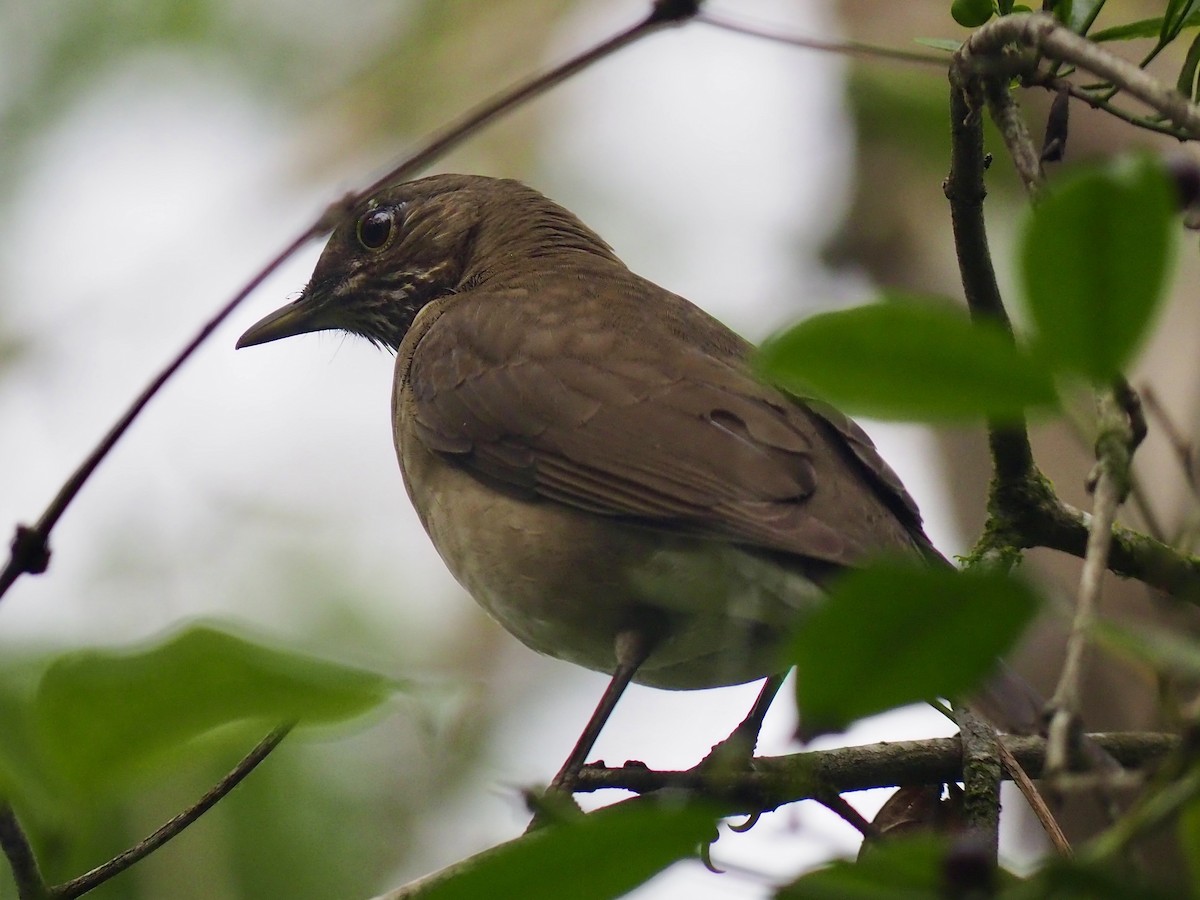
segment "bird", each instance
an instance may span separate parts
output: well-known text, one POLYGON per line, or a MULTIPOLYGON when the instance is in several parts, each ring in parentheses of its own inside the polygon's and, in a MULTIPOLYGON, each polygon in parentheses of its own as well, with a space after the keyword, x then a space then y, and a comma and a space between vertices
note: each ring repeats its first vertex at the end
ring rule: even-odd
POLYGON ((568 210, 517 180, 444 173, 387 187, 356 204, 335 227, 299 299, 254 323, 236 343, 241 348, 324 329, 349 332, 395 353, 392 411, 395 448, 409 498, 434 546, 457 581, 502 626, 535 651, 611 675, 607 690, 551 786, 569 786, 629 681, 675 691, 710 688, 764 679, 758 702, 735 732, 752 743, 787 668, 780 650, 837 575, 883 555, 946 564, 924 532, 918 506, 860 426, 827 404, 795 396, 760 380, 753 367, 754 346, 693 303, 631 271, 603 239, 568 210))

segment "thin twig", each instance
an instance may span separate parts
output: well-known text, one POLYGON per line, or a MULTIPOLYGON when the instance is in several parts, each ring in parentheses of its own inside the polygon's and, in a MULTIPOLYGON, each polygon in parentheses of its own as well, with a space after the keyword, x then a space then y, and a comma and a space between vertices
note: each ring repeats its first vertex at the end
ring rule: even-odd
POLYGON ((989 79, 984 88, 990 112, 1004 142, 1027 194, 1035 200, 1042 188, 1044 180, 1042 165, 1042 154, 1037 151, 1013 94, 1005 84, 989 79))
POLYGON ((1094 504, 1074 615, 1064 654, 1064 659, 1059 681, 1050 703, 1048 767, 1053 774, 1069 768, 1071 754, 1077 743, 1074 738, 1081 701, 1087 651, 1098 615, 1101 588, 1108 563, 1116 512, 1128 493, 1125 474, 1128 470, 1132 443, 1128 416, 1111 394, 1102 398, 1102 432, 1097 444, 1098 463, 1094 491, 1094 504))
POLYGON ((944 70, 950 62, 947 54, 937 55, 878 46, 856 41, 816 39, 786 33, 765 25, 752 24, 708 12, 701 12, 697 17, 697 21, 726 30, 796 47, 846 56, 859 56, 872 59, 887 60, 931 66, 944 70))
POLYGON ((527 80, 494 96, 427 140, 422 147, 368 187, 329 205, 320 218, 298 235, 221 308, 146 387, 66 481, 34 526, 18 525, 8 561, 0 572, 0 599, 22 574, 37 574, 45 570, 49 560, 49 540, 51 532, 87 480, 158 391, 253 290, 308 241, 331 229, 346 209, 384 186, 412 176, 446 152, 508 111, 554 87, 572 75, 658 28, 673 24, 695 15, 697 5, 679 0, 659 0, 645 19, 545 73, 527 80))
POLYGON ((1066 91, 1070 96, 1133 126, 1186 141, 1192 136, 1185 130, 1128 111, 1103 99, 1086 88, 1062 78, 1039 72, 1029 74, 1021 79, 1024 87, 1039 87, 1055 92, 1066 91))
POLYGON ((78 877, 53 888, 52 895, 56 900, 71 900, 88 892, 124 871, 177 836, 227 795, 271 753, 291 730, 295 723, 289 723, 275 729, 265 737, 223 778, 192 806, 176 815, 147 837, 107 862, 78 877))
MULTIPOLYGON (((1157 541, 1168 543, 1173 547, 1177 546, 1176 542, 1169 537, 1159 515, 1155 510, 1141 478, 1131 469, 1127 474, 1129 485, 1129 497, 1126 503, 1135 510, 1141 518, 1141 529, 1157 541)), ((1094 415, 1086 416, 1079 411, 1069 408, 1064 411, 1064 420, 1069 429, 1069 433, 1080 449, 1086 452, 1094 451, 1094 438, 1096 430, 1096 420, 1094 415)), ((1146 421, 1141 417, 1142 427, 1146 429, 1146 421)))
POLYGON ((544 74, 533 77, 487 100, 427 139, 423 147, 354 196, 353 203, 364 200, 385 187, 410 178, 449 150, 514 108, 550 90, 580 71, 609 56, 638 39, 662 27, 678 24, 697 15, 698 3, 679 0, 656 0, 650 13, 645 19, 559 65, 544 74))
MULTIPOLYGON (((1182 431, 1160 401, 1151 386, 1147 385, 1141 389, 1142 398, 1148 413, 1156 422, 1177 461, 1193 499, 1200 499, 1200 479, 1197 472, 1195 448, 1193 443, 1182 431)), ((1200 515, 1194 505, 1169 537, 1162 525, 1158 525, 1159 532, 1155 537, 1183 550, 1188 550, 1194 545, 1196 534, 1200 527, 1200 515)), ((1136 500, 1138 496, 1136 492, 1132 496, 1136 500)), ((1137 482, 1132 485, 1137 489, 1137 482)))
POLYGON ((815 797, 814 800, 836 815, 856 830, 866 839, 874 838, 879 836, 879 829, 875 824, 866 818, 840 794, 831 792, 827 794, 815 797))
POLYGON ((42 875, 33 849, 11 805, 6 802, 0 802, 0 847, 9 861, 19 900, 49 900, 50 891, 42 875))
POLYGON ((998 746, 999 754, 1006 773, 1018 788, 1041 825, 1049 841, 1059 855, 1068 858, 1074 854, 1069 841, 1038 788, 1017 759, 1004 743, 1000 742, 998 746))
POLYGON ((311 226, 283 249, 206 323, 176 356, 139 394, 130 406, 98 443, 62 486, 34 526, 19 526, 8 561, 0 574, 0 599, 20 575, 27 573, 36 574, 44 570, 49 558, 48 544, 51 531, 86 482, 153 397, 233 310, 279 266, 310 239, 320 233, 311 226))
POLYGON ((1170 541, 1171 545, 1176 545, 1177 541, 1169 538, 1159 516, 1141 479, 1137 477, 1135 473, 1130 473, 1130 505, 1137 513, 1146 532, 1158 541, 1170 541))
POLYGON ((1157 393, 1149 386, 1141 388, 1142 398, 1147 410, 1155 419, 1175 456, 1189 488, 1195 497, 1200 498, 1200 482, 1197 478, 1194 444, 1187 438, 1157 397, 1157 393))

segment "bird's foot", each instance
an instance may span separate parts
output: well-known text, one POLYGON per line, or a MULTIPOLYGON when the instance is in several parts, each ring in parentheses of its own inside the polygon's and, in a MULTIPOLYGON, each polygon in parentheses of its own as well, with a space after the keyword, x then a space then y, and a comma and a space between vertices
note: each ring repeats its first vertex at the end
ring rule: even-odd
POLYGON ((524 832, 528 834, 546 827, 576 820, 583 815, 583 811, 575 799, 569 788, 552 784, 543 791, 529 789, 524 792, 524 799, 532 817, 524 832))
POLYGON ((694 767, 693 772, 705 775, 743 772, 752 768, 754 753, 758 738, 757 731, 739 726, 729 736, 712 747, 708 754, 694 767))

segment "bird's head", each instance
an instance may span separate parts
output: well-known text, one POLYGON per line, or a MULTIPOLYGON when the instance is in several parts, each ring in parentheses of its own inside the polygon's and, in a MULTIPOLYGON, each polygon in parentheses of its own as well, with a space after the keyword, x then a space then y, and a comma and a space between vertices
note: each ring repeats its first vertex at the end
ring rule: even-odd
POLYGON ((615 260, 606 244, 569 212, 520 182, 465 175, 439 175, 387 188, 355 206, 334 231, 299 299, 267 316, 249 328, 237 342, 238 349, 319 330, 344 330, 396 351, 421 307, 438 298, 489 282, 499 283, 521 269, 523 263, 533 266, 547 257, 546 248, 587 253, 615 260))

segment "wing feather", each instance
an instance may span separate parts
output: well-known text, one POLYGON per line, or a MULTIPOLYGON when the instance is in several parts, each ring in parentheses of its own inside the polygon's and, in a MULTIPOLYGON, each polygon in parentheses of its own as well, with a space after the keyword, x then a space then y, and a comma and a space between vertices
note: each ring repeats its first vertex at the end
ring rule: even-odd
POLYGON ((676 330, 656 331, 652 322, 616 305, 571 322, 570 338, 555 341, 564 324, 560 305, 531 303, 522 291, 447 305, 413 350, 407 376, 405 410, 423 444, 478 476, 538 497, 598 514, 625 518, 651 528, 669 528, 844 565, 874 551, 913 549, 920 520, 903 521, 913 503, 856 424, 840 416, 831 420, 754 379, 738 354, 714 352, 715 342, 685 343, 676 330))

